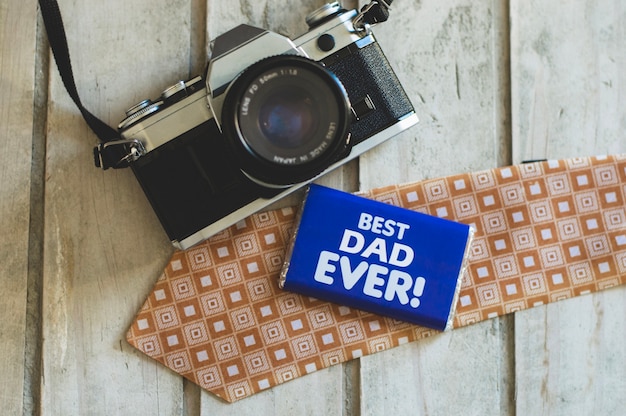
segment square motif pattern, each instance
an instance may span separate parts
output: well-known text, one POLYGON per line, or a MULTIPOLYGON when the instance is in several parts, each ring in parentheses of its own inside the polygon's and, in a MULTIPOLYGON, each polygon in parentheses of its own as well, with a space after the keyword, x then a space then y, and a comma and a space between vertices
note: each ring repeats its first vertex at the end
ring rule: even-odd
MULTIPOLYGON (((231 402, 314 371, 433 335, 435 331, 280 290, 278 278, 297 209, 285 208, 251 216, 186 252, 176 252, 128 331, 127 340, 131 345, 207 390, 231 402)), ((365 192, 363 196, 472 225, 476 231, 468 265, 463 277, 454 326, 460 327, 505 314, 626 283, 626 155, 541 162, 388 187, 365 192)))

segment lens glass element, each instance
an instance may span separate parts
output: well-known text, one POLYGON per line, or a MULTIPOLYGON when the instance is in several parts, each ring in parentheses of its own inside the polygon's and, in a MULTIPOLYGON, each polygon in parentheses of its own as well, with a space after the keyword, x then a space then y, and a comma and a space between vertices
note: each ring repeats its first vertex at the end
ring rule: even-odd
POLYGON ((333 142, 344 139, 337 136, 346 122, 345 112, 337 84, 328 80, 332 77, 322 77, 319 70, 287 63, 282 65, 277 65, 256 75, 248 85, 240 99, 236 122, 239 139, 249 152, 264 160, 273 164, 288 166, 307 164, 324 154, 326 150, 334 146, 333 142))
POLYGON ((261 131, 270 143, 281 148, 296 148, 305 143, 313 134, 318 126, 319 115, 314 106, 311 98, 302 88, 283 88, 277 89, 267 98, 266 102, 261 104, 258 120, 261 131))

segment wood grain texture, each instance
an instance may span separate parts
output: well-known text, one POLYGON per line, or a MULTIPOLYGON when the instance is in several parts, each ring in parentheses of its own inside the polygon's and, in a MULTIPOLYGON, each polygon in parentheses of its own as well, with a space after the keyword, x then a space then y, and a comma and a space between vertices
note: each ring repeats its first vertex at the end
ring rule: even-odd
MULTIPOLYGON (((503 6, 498 2, 426 1, 409 6, 398 4, 392 25, 379 27, 378 38, 413 100, 420 122, 416 127, 366 154, 360 161, 360 181, 363 189, 494 167, 507 158, 502 142, 507 139, 505 112, 502 108, 507 97, 498 68, 506 58, 505 35, 498 29, 503 6)), ((497 415, 511 413, 512 371, 513 350, 509 340, 513 336, 509 318, 476 325, 361 359, 361 415, 397 414, 426 414, 441 415, 456 414, 497 415)))
MULTIPOLYGON (((173 250, 130 170, 101 172, 94 167, 90 155, 96 140, 81 118, 59 79, 56 68, 51 67, 46 178, 46 219, 45 236, 42 409, 44 414, 84 415, 113 414, 181 414, 183 410, 183 383, 181 378, 129 347, 124 340, 126 330, 173 250)), ((116 125, 123 116, 125 109, 144 98, 157 96, 166 87, 181 78, 187 78, 192 57, 190 51, 191 2, 187 0, 156 3, 148 1, 112 1, 101 3, 68 0, 59 2, 64 18, 77 84, 85 105, 111 125, 116 125)))
POLYGON ((514 147, 516 156, 524 158, 558 157, 586 155, 592 152, 604 154, 623 152, 626 126, 624 87, 626 83, 625 29, 626 5, 619 1, 581 1, 564 3, 557 1, 523 1, 513 0, 511 4, 512 74, 512 108, 514 147))
MULTIPOLYGON (((129 347, 124 340, 125 332, 172 253, 171 245, 130 171, 97 171, 91 162, 91 147, 96 141, 62 86, 54 64, 38 86, 35 71, 43 64, 37 61, 37 5, 33 0, 0 3, 0 227, 5 237, 0 244, 0 351, 0 402, 3 414, 35 414, 39 405, 43 415, 209 415, 296 414, 391 415, 395 414, 558 415, 623 415, 626 393, 626 288, 622 287, 534 309, 468 327, 308 375, 229 406, 129 347), (27 282, 37 278, 28 263, 37 260, 28 242, 39 238, 35 227, 44 220, 43 241, 31 241, 43 245, 43 288, 31 287, 42 300, 42 316, 35 316, 27 282), (47 141, 45 176, 31 166, 37 163, 32 146, 47 141), (38 383, 38 346, 24 345, 37 336, 42 319, 41 394, 31 388, 38 383), (44 206, 30 190, 45 182, 44 206), (49 97, 45 114, 37 105, 37 94, 49 97), (41 137, 37 126, 47 120, 46 137, 41 137)), ((422 119, 418 126, 319 180, 324 184, 349 191, 494 167, 527 159, 626 152, 626 3, 614 0, 591 1, 453 0, 395 1, 390 22, 375 28, 375 33, 422 119)), ((85 105, 111 125, 117 125, 125 109, 144 98, 157 96, 166 86, 204 70, 209 40, 243 22, 295 36, 307 31, 303 16, 326 2, 313 0, 290 4, 277 0, 243 0, 105 1, 60 0, 77 81, 85 105)), ((296 204, 298 196, 280 204, 296 204)))
POLYGON ((22 414, 24 407, 25 356, 29 238, 31 151, 33 140, 33 121, 36 29, 36 6, 34 1, 25 1, 9 5, 5 3, 0 4, 0 194, 0 229, 3 235, 0 245, 0 285, 1 289, 0 314, 0 391, 0 403, 5 414, 22 414))
MULTIPOLYGON (((583 1, 565 4, 557 1, 537 2, 513 1, 511 6, 512 28, 512 57, 513 135, 514 161, 626 152, 626 79, 624 69, 626 65, 626 4, 612 1, 583 1)), ((515 315, 515 346, 516 402, 517 414, 556 415, 623 415, 626 383, 626 287, 614 289, 526 311, 515 315)))
MULTIPOLYGON (((343 405, 343 373, 341 365, 294 380, 248 399, 231 404, 227 404, 205 392, 201 396, 201 415, 220 415, 293 414, 304 415, 327 414, 341 414, 343 405)), ((305 20, 306 15, 326 3, 319 0, 308 0, 298 3, 298 7, 285 7, 284 1, 274 0, 255 1, 251 0, 243 0, 235 4, 228 2, 209 2, 207 9, 207 38, 210 42, 217 36, 242 23, 269 29, 287 36, 294 38, 307 31, 305 20)), ((353 163, 324 176, 318 182, 340 189, 355 191, 357 165, 353 163)), ((301 200, 302 191, 277 203, 273 207, 296 205, 301 200)))

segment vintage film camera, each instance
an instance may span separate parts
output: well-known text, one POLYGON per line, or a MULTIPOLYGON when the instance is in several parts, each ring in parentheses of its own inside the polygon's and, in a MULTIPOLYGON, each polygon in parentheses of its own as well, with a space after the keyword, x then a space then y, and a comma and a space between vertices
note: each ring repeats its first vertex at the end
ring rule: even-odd
POLYGON ((168 87, 156 101, 146 100, 129 109, 119 128, 124 144, 129 151, 130 165, 169 237, 177 248, 185 249, 213 235, 306 184, 321 174, 348 161, 418 122, 413 107, 370 30, 366 13, 375 13, 374 7, 385 14, 389 3, 375 1, 360 12, 344 10, 338 3, 328 4, 307 16, 309 31, 293 40, 270 31, 246 25, 240 25, 215 39, 206 74, 168 87))

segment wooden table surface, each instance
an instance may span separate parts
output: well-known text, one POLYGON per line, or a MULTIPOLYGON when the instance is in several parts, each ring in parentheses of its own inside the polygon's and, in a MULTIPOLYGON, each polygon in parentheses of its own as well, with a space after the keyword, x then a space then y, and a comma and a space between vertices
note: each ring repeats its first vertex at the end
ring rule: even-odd
MULTIPOLYGON (((91 150, 96 140, 66 93, 52 61, 35 0, 5 0, 0 3, 0 345, 0 414, 89 415, 386 415, 626 415, 626 286, 495 319, 314 373, 229 406, 128 346, 124 334, 173 250, 130 170, 101 172, 92 165, 91 150)), ((415 105, 421 123, 319 181, 349 191, 500 166, 536 158, 556 158, 626 152, 626 0, 422 0, 396 0, 390 22, 375 28, 378 39, 415 105)), ((200 73, 205 65, 208 40, 240 23, 249 23, 294 36, 305 32, 304 15, 325 3, 321 0, 290 2, 275 0, 112 0, 106 1, 60 0, 77 82, 85 105, 111 125, 119 123, 125 109, 142 99, 157 96, 167 85, 200 73)))

